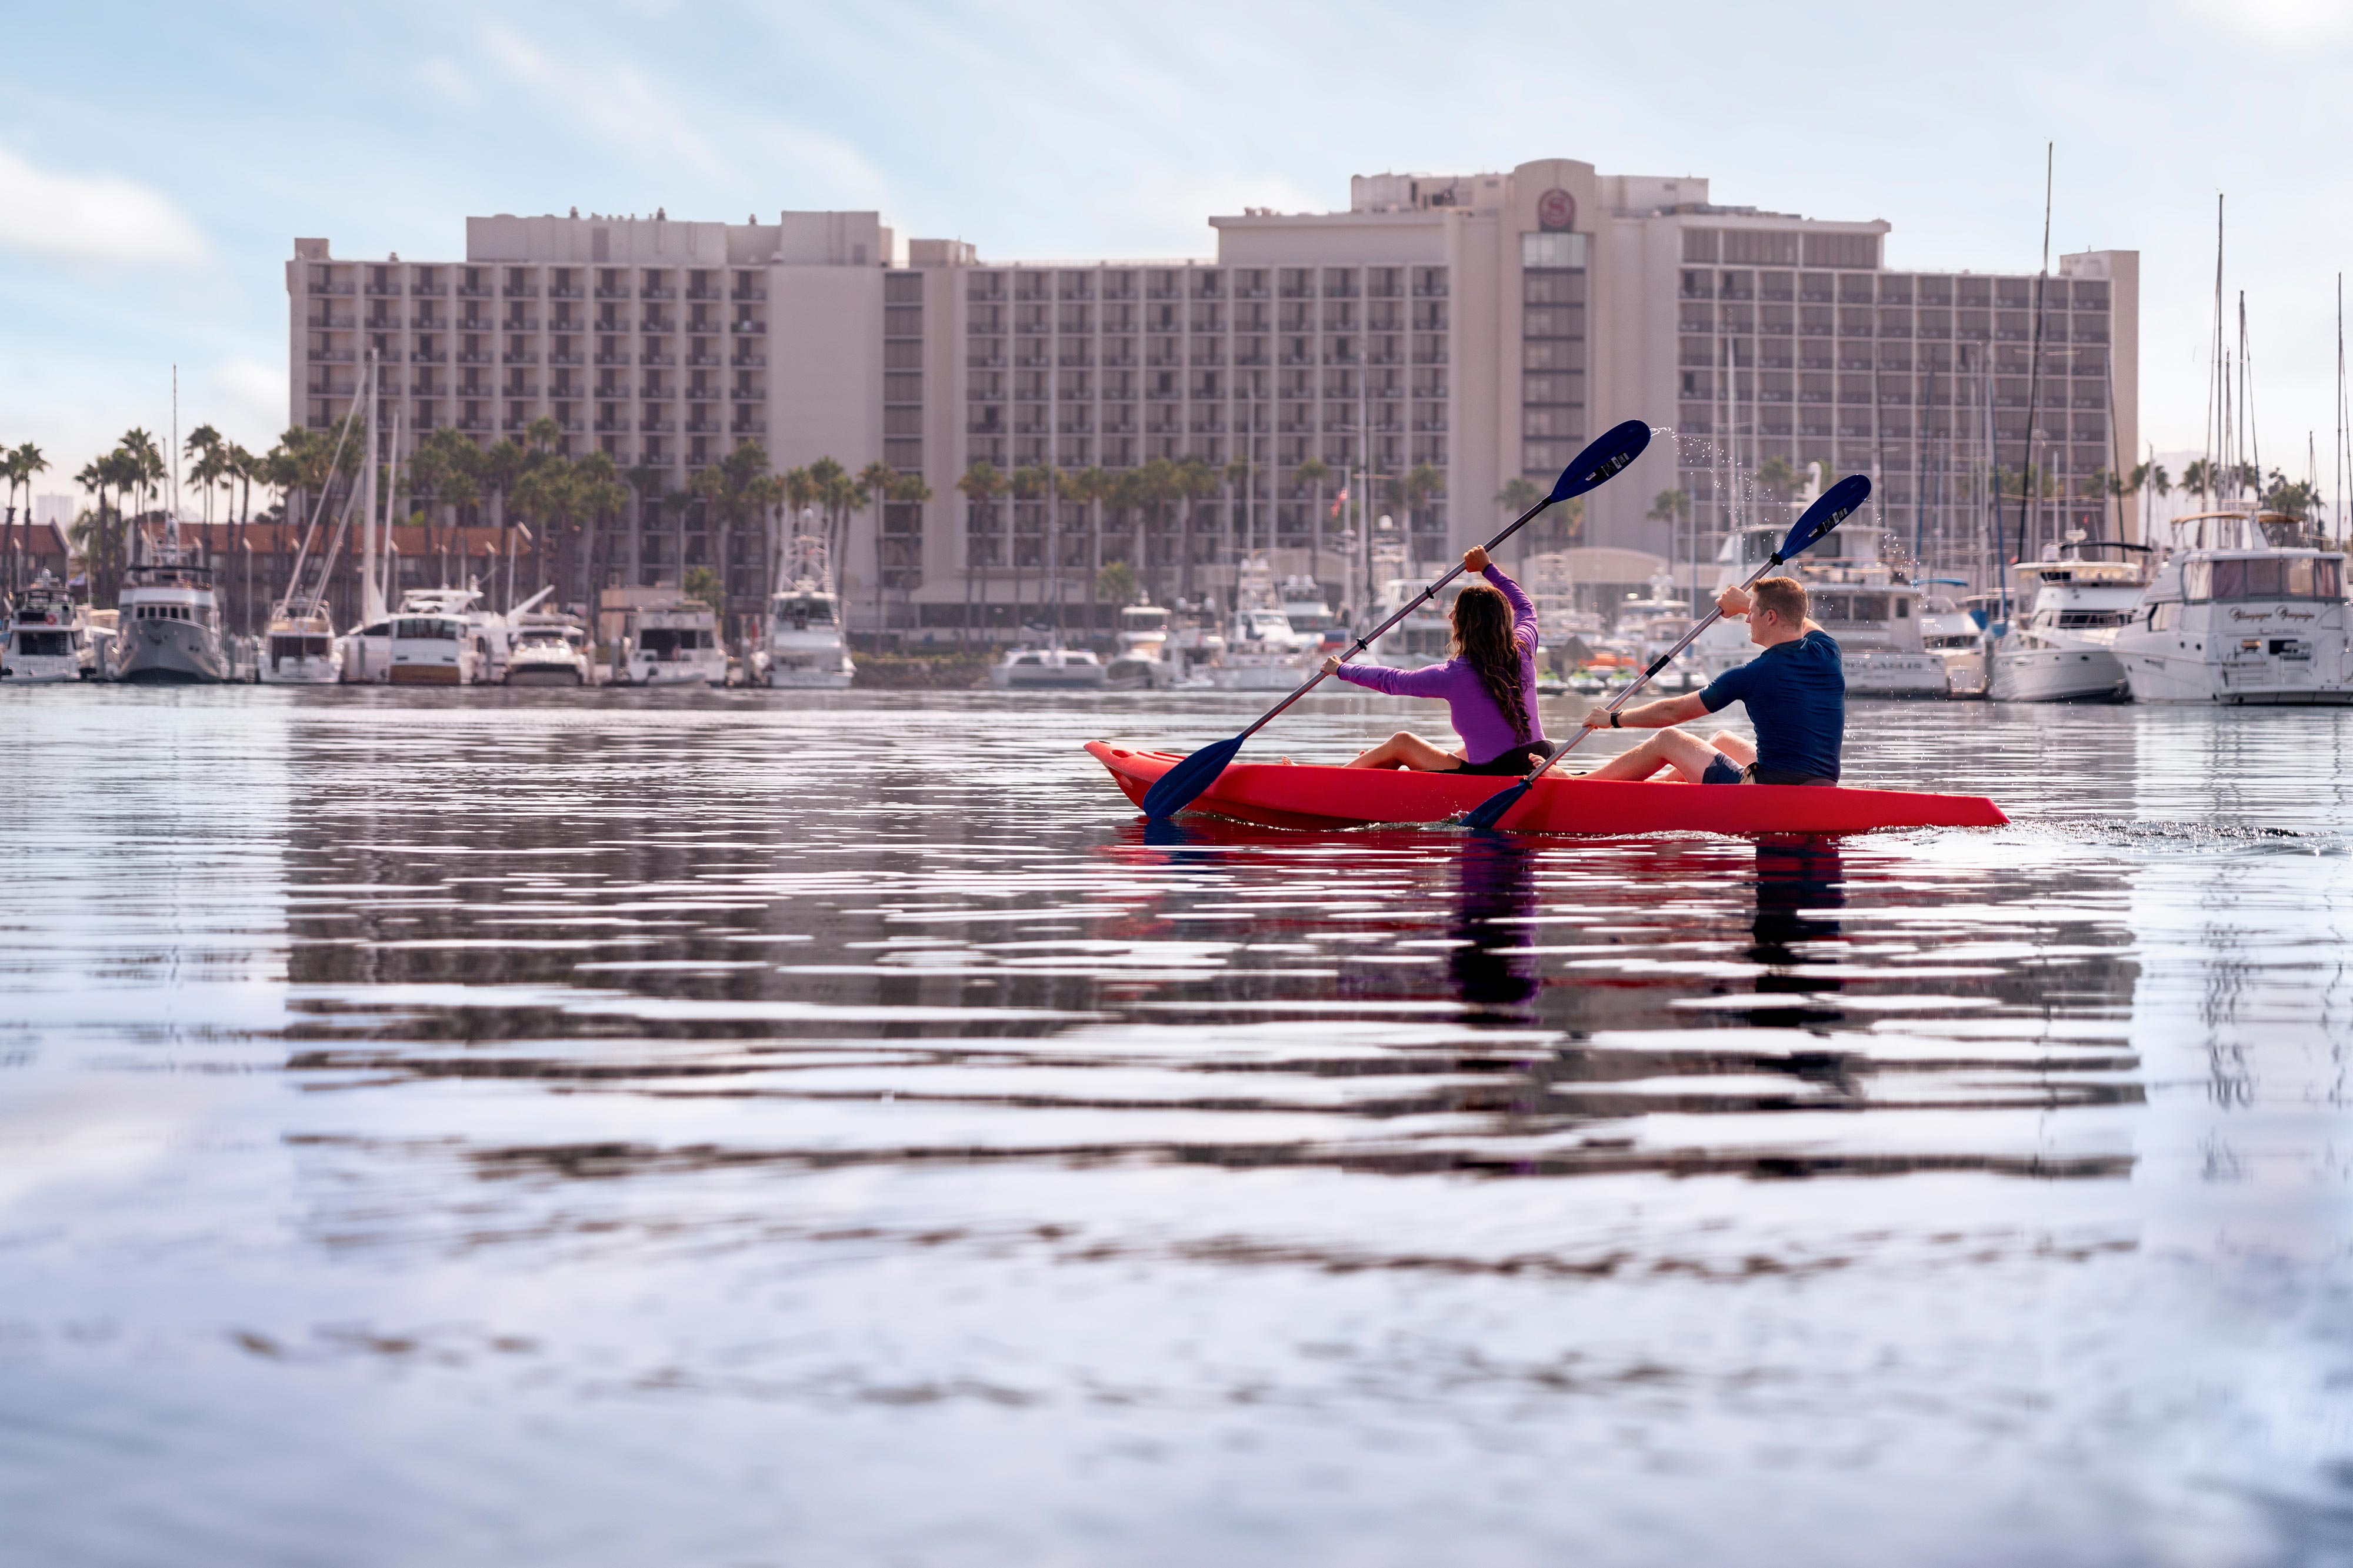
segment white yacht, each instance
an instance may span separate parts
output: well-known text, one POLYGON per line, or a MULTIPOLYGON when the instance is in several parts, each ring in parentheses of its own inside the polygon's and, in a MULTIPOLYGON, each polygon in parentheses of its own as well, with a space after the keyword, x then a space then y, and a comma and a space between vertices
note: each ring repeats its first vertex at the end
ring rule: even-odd
POLYGON ((97 666, 83 610, 46 570, 37 581, 20 593, 10 613, 5 640, 0 640, 0 679, 16 684, 43 683, 93 678, 97 666))
POLYGON ((323 606, 295 605, 283 602, 274 607, 263 638, 258 679, 263 684, 334 684, 342 679, 342 647, 323 606))
MULTIPOLYGON (((1688 598, 1674 592, 1672 575, 1662 571, 1651 580, 1648 595, 1630 595, 1619 605, 1615 641, 1622 645, 1620 651, 1635 658, 1645 668, 1660 655, 1671 649, 1691 628, 1694 617, 1688 598)), ((1661 671, 1651 689, 1666 695, 1702 689, 1710 678, 1696 660, 1685 657, 1661 671)))
MULTIPOLYGON (((1324 615, 1308 614, 1313 627, 1301 627, 1274 584, 1271 567, 1264 556, 1246 556, 1238 566, 1235 609, 1224 647, 1207 670, 1211 684, 1221 690, 1288 691, 1302 683, 1313 661, 1308 656, 1321 647, 1324 615)), ((1316 590, 1313 607, 1322 608, 1320 590, 1316 590)))
POLYGON ((772 689, 842 689, 850 686, 856 669, 845 646, 839 600, 833 586, 826 544, 818 539, 802 534, 791 539, 780 570, 780 585, 770 596, 766 630, 765 684, 772 689))
POLYGON ((2353 703, 2353 650, 2348 649, 2345 553, 2324 547, 2298 518, 2242 507, 2187 515, 2171 523, 2171 549, 2146 590, 2134 619, 2115 630, 2111 645, 2137 701, 2249 704, 2353 703))
POLYGON ((2050 559, 2011 569, 2020 614, 1990 646, 1986 696, 2000 701, 2121 700, 2130 696, 2126 675, 2111 647, 2116 629, 2133 620, 2148 581, 2144 568, 2135 561, 2096 558, 2100 552, 2130 555, 2128 547, 2073 539, 2050 559))
POLYGON ((127 568, 118 599, 118 631, 112 648, 111 679, 125 681, 220 682, 229 679, 230 669, 211 570, 189 559, 196 552, 180 549, 176 519, 166 523, 165 543, 146 546, 144 530, 133 529, 134 547, 145 559, 127 568))
POLYGON ((725 686, 728 679, 727 651, 721 646, 715 612, 700 600, 681 598, 670 602, 637 606, 624 615, 621 682, 639 686, 688 685, 725 686))
POLYGON ((1159 689, 1174 686, 1183 676, 1170 647, 1169 612, 1165 608, 1146 604, 1124 606, 1120 611, 1117 650, 1106 668, 1106 683, 1113 688, 1159 689))
POLYGON ((575 617, 548 612, 524 612, 516 617, 501 680, 507 686, 558 686, 584 688, 595 682, 586 631, 575 617))
MULTIPOLYGON (((1924 647, 1917 585, 1902 578, 1879 554, 1877 532, 1865 529, 1831 536, 1847 553, 1818 559, 1811 553, 1782 568, 1807 587, 1810 616, 1839 644, 1849 697, 1944 697, 1949 692, 1946 660, 1924 647)), ((1718 589, 1741 583, 1779 546, 1785 528, 1758 524, 1729 533, 1718 554, 1718 589)), ((1705 632, 1690 653, 1708 679, 1755 656, 1744 622, 1726 617, 1705 632)))
MULTIPOLYGON (((1977 698, 1985 695, 1987 660, 1985 627, 1975 612, 1946 595, 1930 592, 1922 598, 1918 609, 1923 648, 1941 659, 1945 666, 1947 695, 1957 698, 1977 698)), ((1923 587, 1968 587, 1966 583, 1957 579, 1923 579, 1923 587)))
POLYGON ((1302 574, 1286 576, 1282 585, 1280 598, 1282 613, 1293 632, 1314 639, 1320 639, 1324 632, 1336 626, 1337 622, 1327 603, 1322 584, 1314 577, 1302 574))
POLYGON ((989 685, 998 689, 1100 689, 1106 685, 1108 670, 1092 651, 1062 647, 1015 648, 989 671, 989 685))

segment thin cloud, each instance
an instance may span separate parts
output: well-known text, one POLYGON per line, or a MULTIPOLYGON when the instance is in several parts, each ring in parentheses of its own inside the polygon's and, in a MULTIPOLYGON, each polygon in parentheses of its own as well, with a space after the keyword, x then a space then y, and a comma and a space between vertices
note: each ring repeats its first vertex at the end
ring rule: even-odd
POLYGON ((495 68, 534 98, 544 110, 572 122, 582 133, 640 166, 673 176, 681 169, 712 182, 765 194, 784 184, 795 205, 836 201, 880 202, 888 182, 859 150, 841 139, 776 118, 716 112, 708 102, 691 106, 666 84, 624 61, 591 62, 559 58, 503 26, 491 26, 482 32, 482 50, 495 68), (722 147, 740 149, 743 156, 732 155, 722 147))
POLYGON ((42 170, 5 148, 0 148, 0 250, 85 266, 186 266, 204 261, 209 249, 195 222, 164 195, 132 181, 111 174, 74 175, 42 170))
POLYGON ((2272 47, 2301 47, 2336 43, 2353 37, 2353 9, 2342 0, 2182 0, 2185 13, 2272 47))
POLYGON ((463 107, 472 107, 480 102, 480 93, 474 82, 463 70, 447 58, 437 57, 427 60, 418 72, 424 83, 447 100, 463 107))

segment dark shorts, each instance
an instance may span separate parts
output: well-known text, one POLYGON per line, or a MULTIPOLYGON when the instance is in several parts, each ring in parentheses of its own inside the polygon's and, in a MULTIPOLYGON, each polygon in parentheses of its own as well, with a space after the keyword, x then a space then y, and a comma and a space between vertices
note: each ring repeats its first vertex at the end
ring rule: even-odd
POLYGON ((1456 772, 1462 774, 1482 776, 1521 776, 1540 764, 1551 754, 1550 747, 1545 742, 1532 742, 1527 747, 1508 749, 1488 761, 1475 763, 1465 762, 1456 772))
POLYGON ((1742 768, 1735 765, 1727 757, 1719 752, 1710 763, 1701 782, 1711 784, 1734 784, 1747 783, 1780 785, 1830 785, 1837 784, 1834 779, 1778 769, 1764 769, 1753 763, 1742 768))

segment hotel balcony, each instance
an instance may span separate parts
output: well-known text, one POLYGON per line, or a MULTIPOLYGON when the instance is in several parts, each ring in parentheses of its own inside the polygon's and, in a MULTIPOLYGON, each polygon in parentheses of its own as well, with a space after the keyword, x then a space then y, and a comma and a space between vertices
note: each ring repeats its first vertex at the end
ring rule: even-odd
POLYGON ((594 289, 594 298, 600 300, 623 300, 632 298, 632 290, 626 286, 600 285, 594 289))
POLYGON ((755 320, 739 320, 730 323, 731 331, 737 334, 765 334, 766 323, 763 321, 755 320))
POLYGON ((354 285, 349 282, 336 283, 325 283, 312 282, 308 287, 308 293, 313 296, 350 297, 355 293, 354 285))
POLYGON ((541 289, 537 284, 527 284, 520 285, 509 284, 501 289, 501 297, 511 300, 535 300, 541 298, 541 289))
POLYGON ((765 366, 765 357, 764 353, 744 350, 740 350, 725 362, 730 368, 755 368, 765 366))
POLYGON ((758 387, 739 387, 730 388, 729 396, 732 402, 758 402, 765 401, 765 389, 758 387))
POLYGON ((586 292, 577 284, 566 284, 565 285, 550 285, 547 290, 547 297, 552 300, 584 300, 586 292))

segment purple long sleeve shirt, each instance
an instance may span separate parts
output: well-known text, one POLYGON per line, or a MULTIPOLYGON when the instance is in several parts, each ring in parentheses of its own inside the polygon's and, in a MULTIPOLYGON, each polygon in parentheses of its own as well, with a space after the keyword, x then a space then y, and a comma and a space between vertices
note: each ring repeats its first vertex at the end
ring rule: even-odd
MULTIPOLYGON (((1472 764, 1484 763, 1519 744, 1507 713, 1488 692, 1471 665, 1461 657, 1409 672, 1379 666, 1344 664, 1338 671, 1339 679, 1391 695, 1445 700, 1449 703, 1452 724, 1464 743, 1464 758, 1472 764)), ((1535 608, 1518 585, 1493 563, 1482 574, 1506 597, 1514 612, 1513 639, 1519 655, 1530 741, 1545 739, 1536 703, 1535 650, 1539 641, 1535 608)))

